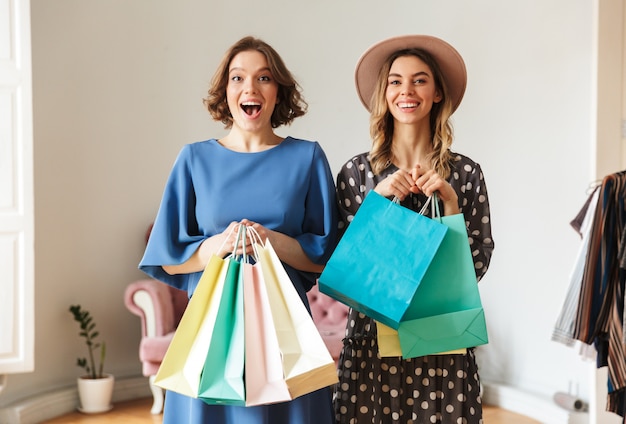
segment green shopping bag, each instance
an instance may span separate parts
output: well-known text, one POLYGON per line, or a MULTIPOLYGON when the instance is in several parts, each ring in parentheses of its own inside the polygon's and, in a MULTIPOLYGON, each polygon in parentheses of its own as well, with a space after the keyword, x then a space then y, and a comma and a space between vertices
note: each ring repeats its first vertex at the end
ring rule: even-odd
POLYGON ((241 262, 229 256, 226 260, 228 265, 223 291, 209 348, 202 372, 198 397, 208 404, 240 405, 245 407, 244 366, 245 349, 244 341, 243 290, 241 262))
POLYGON ((481 301, 464 218, 462 214, 434 218, 439 220, 449 228, 438 250, 420 284, 398 328, 401 349, 403 358, 410 358, 458 349, 476 346, 488 343, 488 338, 484 312, 481 301))

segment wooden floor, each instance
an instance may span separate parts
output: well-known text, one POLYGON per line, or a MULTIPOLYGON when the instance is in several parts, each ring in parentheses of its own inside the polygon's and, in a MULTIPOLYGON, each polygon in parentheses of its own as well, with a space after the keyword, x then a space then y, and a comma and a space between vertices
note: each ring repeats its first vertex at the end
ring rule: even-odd
MULTIPOLYGON (((109 412, 102 414, 89 415, 76 412, 41 423, 43 424, 108 424, 113 423, 136 424, 162 424, 162 415, 152 415, 149 410, 153 401, 149 398, 123 402, 115 404, 113 409, 109 412)), ((485 424, 540 424, 539 422, 521 415, 493 407, 483 406, 483 420, 485 424)))

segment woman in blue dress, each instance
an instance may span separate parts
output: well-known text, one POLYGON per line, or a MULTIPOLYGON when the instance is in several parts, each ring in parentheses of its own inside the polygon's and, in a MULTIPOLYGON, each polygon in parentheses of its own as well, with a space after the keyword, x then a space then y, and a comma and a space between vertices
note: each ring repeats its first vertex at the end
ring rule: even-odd
MULTIPOLYGON (((183 290, 191 296, 210 257, 215 254, 223 258, 233 251, 237 231, 231 231, 241 225, 253 227, 263 240, 269 240, 284 265, 303 301, 308 306, 305 293, 312 287, 335 246, 338 215, 336 207, 334 182, 326 156, 318 143, 275 134, 274 128, 291 123, 295 118, 305 114, 307 106, 300 92, 300 88, 276 51, 264 41, 246 36, 233 45, 225 55, 213 78, 208 95, 203 101, 214 120, 222 122, 229 131, 226 137, 188 144, 182 148, 173 166, 140 268, 150 276, 183 290)), ((250 407, 218 405, 208 405, 204 401, 167 391, 164 410, 163 423, 242 424, 321 424, 333 422, 330 387, 297 398, 289 402, 250 407)))

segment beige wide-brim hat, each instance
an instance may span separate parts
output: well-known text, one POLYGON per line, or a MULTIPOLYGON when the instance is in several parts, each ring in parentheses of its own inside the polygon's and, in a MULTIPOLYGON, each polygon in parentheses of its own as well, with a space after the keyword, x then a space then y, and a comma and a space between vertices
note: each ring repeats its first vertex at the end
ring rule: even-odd
POLYGON ((395 51, 412 48, 417 48, 425 50, 433 56, 440 68, 447 85, 449 95, 452 101, 453 111, 457 109, 463 97, 466 88, 467 76, 465 64, 461 56, 456 49, 446 42, 436 37, 425 35, 404 35, 390 38, 379 42, 367 49, 357 63, 355 73, 356 88, 360 99, 368 111, 372 110, 370 105, 379 71, 384 63, 395 51))

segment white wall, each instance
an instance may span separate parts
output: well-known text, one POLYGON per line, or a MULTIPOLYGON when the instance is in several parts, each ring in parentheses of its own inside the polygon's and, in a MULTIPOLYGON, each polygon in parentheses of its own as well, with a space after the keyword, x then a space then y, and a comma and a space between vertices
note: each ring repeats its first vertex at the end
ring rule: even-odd
POLYGON ((484 381, 502 383, 548 397, 572 383, 579 386, 582 397, 589 396, 587 367, 573 350, 550 341, 551 332, 569 284, 568 277, 580 239, 568 225, 583 204, 592 175, 593 124, 592 119, 593 0, 529 0, 521 2, 442 0, 435 2, 408 0, 321 0, 306 2, 275 0, 270 2, 117 0, 32 0, 36 215, 36 373, 12 376, 0 400, 1 406, 33 394, 71 385, 79 372, 74 357, 85 354, 67 307, 76 302, 91 310, 109 347, 107 370, 121 377, 141 374, 138 359, 139 321, 124 308, 122 297, 125 285, 143 275, 135 268, 142 254, 144 230, 155 214, 166 177, 182 144, 224 134, 203 110, 201 101, 213 71, 227 47, 245 34, 259 35, 275 47, 299 80, 310 105, 310 113, 279 133, 321 141, 335 173, 351 155, 369 149, 367 115, 354 93, 353 68, 363 50, 384 37, 408 33, 425 33, 442 37, 458 48, 466 60, 469 78, 465 100, 455 115, 456 147, 483 165, 491 200, 495 251, 491 268, 480 286, 489 324, 490 344, 477 350, 484 381))

